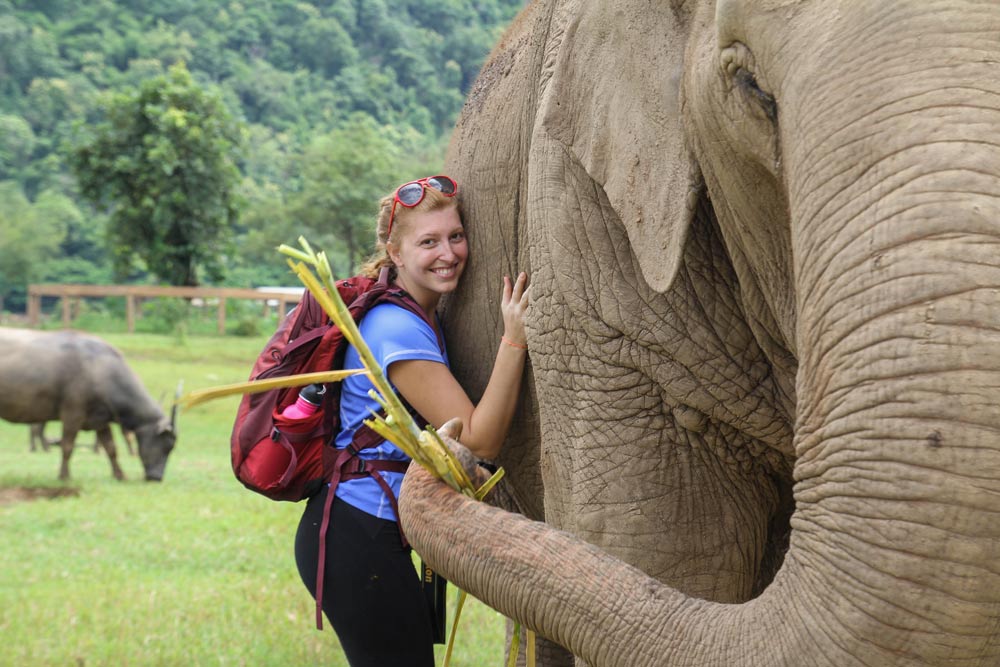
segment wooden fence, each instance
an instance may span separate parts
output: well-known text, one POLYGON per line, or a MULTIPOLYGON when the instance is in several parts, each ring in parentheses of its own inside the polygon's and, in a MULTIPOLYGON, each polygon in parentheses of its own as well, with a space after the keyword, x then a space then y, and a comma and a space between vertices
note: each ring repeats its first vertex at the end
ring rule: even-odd
POLYGON ((253 289, 217 287, 174 287, 119 285, 47 284, 33 284, 28 286, 28 302, 27 315, 30 326, 37 327, 41 321, 41 297, 58 297, 61 302, 63 327, 70 328, 73 306, 82 298, 124 297, 126 305, 126 319, 128 333, 134 332, 138 300, 145 298, 176 298, 201 299, 206 303, 210 300, 217 300, 217 322, 219 334, 225 334, 226 306, 227 299, 262 300, 264 316, 269 314, 269 302, 277 301, 278 313, 285 313, 289 304, 299 303, 303 291, 261 291, 253 289))

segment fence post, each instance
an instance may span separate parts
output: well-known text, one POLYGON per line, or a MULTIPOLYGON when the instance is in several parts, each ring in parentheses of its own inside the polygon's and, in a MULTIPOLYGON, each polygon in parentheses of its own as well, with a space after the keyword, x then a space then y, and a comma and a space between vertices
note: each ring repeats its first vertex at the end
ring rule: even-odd
POLYGON ((221 336, 225 334, 226 299, 224 296, 220 296, 218 306, 218 332, 221 336))
POLYGON ((134 333, 135 327, 135 317, 136 305, 135 296, 132 294, 126 294, 126 320, 128 333, 134 333))
POLYGON ((29 324, 32 328, 36 328, 40 325, 41 295, 29 293, 27 312, 29 324))
POLYGON ((72 298, 67 295, 63 295, 60 300, 61 301, 62 321, 63 328, 66 329, 70 328, 71 318, 71 312, 72 298))

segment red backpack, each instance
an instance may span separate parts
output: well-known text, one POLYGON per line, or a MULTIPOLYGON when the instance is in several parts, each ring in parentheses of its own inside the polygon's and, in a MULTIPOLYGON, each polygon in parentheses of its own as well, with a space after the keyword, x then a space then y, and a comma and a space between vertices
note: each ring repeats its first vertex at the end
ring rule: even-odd
MULTIPOLYGON (((319 410, 307 419, 283 419, 282 412, 297 399, 298 388, 285 388, 244 395, 238 409, 231 437, 232 466, 237 479, 248 488, 274 500, 299 501, 314 494, 334 476, 339 453, 331 443, 339 430, 340 382, 328 384, 319 410)), ((258 357, 250 375, 253 380, 332 370, 342 365, 347 345, 339 328, 334 325, 310 292, 306 290, 299 305, 285 317, 258 357)), ((336 288, 355 321, 359 321, 375 304, 386 302, 394 303, 427 319, 426 313, 402 290, 389 285, 387 269, 383 269, 378 281, 361 276, 337 281, 336 288)), ((382 438, 363 425, 356 433, 351 447, 356 471, 345 467, 346 461, 339 461, 343 480, 368 471, 381 468, 395 470, 399 463, 372 461, 358 465, 357 451, 381 442, 382 438)))

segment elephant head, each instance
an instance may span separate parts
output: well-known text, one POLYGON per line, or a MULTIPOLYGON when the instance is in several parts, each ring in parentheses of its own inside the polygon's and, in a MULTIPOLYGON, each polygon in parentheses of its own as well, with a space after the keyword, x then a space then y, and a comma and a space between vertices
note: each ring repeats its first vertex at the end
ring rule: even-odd
POLYGON ((457 496, 419 470, 409 472, 399 502, 405 531, 417 550, 448 579, 594 665, 1000 665, 1000 142, 1000 11, 991 0, 861 2, 850 0, 615 1, 535 0, 519 17, 483 69, 454 133, 448 171, 460 179, 472 251, 465 285, 449 306, 450 336, 470 388, 483 387, 497 328, 478 301, 515 265, 533 275, 529 336, 532 378, 524 419, 508 450, 541 472, 520 476, 527 514, 556 524, 549 526, 457 496), (540 478, 545 487, 540 500, 525 492, 540 478))

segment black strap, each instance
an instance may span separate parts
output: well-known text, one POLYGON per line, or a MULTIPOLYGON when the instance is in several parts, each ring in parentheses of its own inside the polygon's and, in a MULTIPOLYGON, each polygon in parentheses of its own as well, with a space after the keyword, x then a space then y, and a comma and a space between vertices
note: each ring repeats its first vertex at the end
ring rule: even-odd
POLYGON ((325 499, 319 535, 319 550, 317 568, 316 599, 316 617, 317 629, 322 630, 322 604, 325 569, 326 537, 330 520, 330 513, 336 488, 339 484, 342 465, 353 455, 349 448, 345 448, 339 452, 330 481, 330 488, 325 499))
MULTIPOLYGON (((359 450, 352 444, 338 451, 324 506, 319 535, 319 551, 317 567, 316 600, 316 618, 317 628, 322 630, 322 603, 325 572, 326 536, 328 532, 333 498, 341 481, 366 477, 372 477, 380 486, 389 499, 397 518, 396 523, 403 547, 409 546, 398 519, 399 513, 397 500, 391 488, 382 476, 381 471, 405 473, 410 461, 368 460, 362 459, 358 456, 359 450)), ((381 442, 381 437, 375 442, 381 442)))

